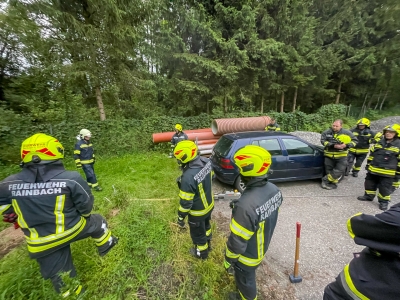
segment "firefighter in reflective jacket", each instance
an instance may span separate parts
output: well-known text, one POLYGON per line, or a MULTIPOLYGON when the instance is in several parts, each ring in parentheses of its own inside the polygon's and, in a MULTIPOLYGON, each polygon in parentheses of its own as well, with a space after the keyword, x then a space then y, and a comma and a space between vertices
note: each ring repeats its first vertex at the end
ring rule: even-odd
MULTIPOLYGON (((27 246, 30 257, 37 260, 43 277, 51 280, 56 291, 60 293, 63 285, 59 272, 70 272, 70 277, 75 277, 76 273, 73 263, 70 247, 70 243, 91 236, 95 242, 100 256, 104 256, 117 243, 118 239, 112 236, 105 219, 100 215, 91 213, 93 206, 93 196, 89 187, 77 171, 66 171, 61 160, 64 156, 64 149, 61 143, 53 137, 40 133, 32 136, 24 141, 21 148, 22 166, 22 171, 7 178, 0 182, 0 215, 16 214, 18 223, 26 237, 27 246)), ((66 291, 62 296, 67 296, 74 292, 78 294, 82 292, 82 286, 78 286, 75 291, 66 291)))
POLYGON ((266 127, 265 128, 266 131, 279 131, 281 130, 279 125, 274 118, 271 118, 271 120, 270 124, 266 127))
POLYGON ((187 140, 179 143, 174 150, 174 155, 178 161, 182 164, 182 175, 178 180, 180 204, 178 211, 178 219, 177 223, 181 228, 185 228, 185 219, 188 215, 188 222, 190 230, 190 234, 194 245, 190 252, 195 258, 206 259, 210 250, 212 234, 211 229, 211 216, 214 206, 214 196, 212 190, 212 183, 213 173, 210 159, 199 157, 197 145, 192 141, 187 140))
POLYGON ((327 175, 322 178, 322 182, 321 184, 322 188, 330 190, 332 189, 336 189, 340 178, 345 174, 347 166, 347 161, 348 149, 355 146, 357 142, 357 139, 351 131, 342 128, 343 121, 339 119, 334 121, 331 128, 323 132, 321 136, 321 143, 324 147, 325 165, 325 170, 327 175))
POLYGON ((93 145, 90 141, 91 137, 91 132, 86 129, 82 129, 77 137, 78 141, 75 145, 74 156, 75 162, 78 169, 82 168, 86 176, 87 181, 88 185, 96 191, 100 191, 103 189, 99 186, 94 170, 95 156, 94 152, 93 145))
POLYGON ((368 154, 370 145, 374 140, 375 134, 370 128, 370 122, 367 118, 363 118, 357 121, 357 126, 350 130, 358 140, 357 144, 353 147, 350 147, 347 159, 348 164, 346 172, 346 177, 350 173, 350 169, 352 169, 352 177, 358 177, 358 174, 361 168, 361 166, 368 154))
POLYGON ((331 283, 325 288, 323 300, 347 300, 359 299, 366 300, 371 299, 388 300, 399 299, 400 291, 400 286, 399 282, 400 274, 400 207, 400 203, 393 206, 388 210, 380 214, 372 215, 358 214, 350 218, 347 223, 347 227, 351 236, 356 244, 366 246, 361 253, 355 254, 355 258, 348 264, 336 279, 336 281, 331 283))
POLYGON ((364 185, 365 187, 365 194, 356 198, 361 201, 372 201, 375 197, 377 188, 379 190, 378 197, 379 209, 386 210, 390 201, 390 194, 399 186, 400 176, 400 127, 397 123, 393 125, 385 128, 383 131, 384 136, 380 141, 373 145, 368 156, 366 170, 367 170, 367 174, 364 185))
POLYGON ((234 203, 230 227, 231 232, 226 245, 226 249, 224 267, 230 274, 234 273, 236 283, 239 293, 231 293, 230 299, 257 299, 257 294, 256 281, 255 277, 257 268, 261 263, 268 248, 277 222, 278 214, 278 210, 283 200, 281 192, 274 184, 269 182, 267 177, 267 173, 271 165, 271 156, 268 151, 258 146, 248 145, 235 152, 234 161, 240 171, 240 175, 246 187, 242 195, 238 201, 234 203))
MULTIPOLYGON (((188 140, 188 137, 183 131, 182 132, 183 128, 181 124, 177 123, 175 126, 175 134, 172 136, 171 141, 171 146, 172 150, 173 152, 173 150, 178 143, 184 140, 188 140)), ((171 152, 169 156, 171 159, 173 156, 172 152, 171 152)))

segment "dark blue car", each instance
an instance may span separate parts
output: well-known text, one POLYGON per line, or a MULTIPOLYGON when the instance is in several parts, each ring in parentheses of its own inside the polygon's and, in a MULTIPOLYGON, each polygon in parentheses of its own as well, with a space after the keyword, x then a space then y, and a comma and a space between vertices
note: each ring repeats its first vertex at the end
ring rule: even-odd
POLYGON ((226 184, 232 185, 242 193, 244 186, 240 179, 239 172, 233 161, 233 154, 240 148, 250 144, 260 146, 269 151, 272 156, 272 174, 268 175, 272 182, 304 180, 320 178, 324 177, 324 162, 323 147, 311 144, 304 140, 295 136, 288 134, 279 132, 257 131, 245 132, 226 134, 220 138, 213 149, 211 160, 217 179, 226 184))

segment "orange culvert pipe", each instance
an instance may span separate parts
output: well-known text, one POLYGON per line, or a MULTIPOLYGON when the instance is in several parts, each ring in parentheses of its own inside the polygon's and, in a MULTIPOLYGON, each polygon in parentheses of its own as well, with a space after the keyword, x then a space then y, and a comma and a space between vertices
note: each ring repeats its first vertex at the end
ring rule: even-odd
MULTIPOLYGON (((172 138, 172 136, 176 133, 174 132, 165 132, 161 133, 155 133, 152 135, 153 139, 153 143, 169 142, 172 138)), ((184 134, 185 132, 189 137, 189 134, 196 133, 207 133, 211 134, 210 137, 211 135, 210 139, 215 138, 212 132, 211 128, 202 128, 204 129, 188 130, 184 130, 184 134)))
POLYGON ((263 116, 259 117, 235 118, 217 119, 213 119, 211 127, 213 135, 222 135, 226 133, 238 132, 249 131, 256 131, 265 130, 265 127, 269 125, 271 121, 271 118, 267 116, 263 116))
POLYGON ((197 145, 211 144, 215 143, 214 144, 220 139, 216 138, 215 139, 201 140, 200 139, 197 143, 197 145))

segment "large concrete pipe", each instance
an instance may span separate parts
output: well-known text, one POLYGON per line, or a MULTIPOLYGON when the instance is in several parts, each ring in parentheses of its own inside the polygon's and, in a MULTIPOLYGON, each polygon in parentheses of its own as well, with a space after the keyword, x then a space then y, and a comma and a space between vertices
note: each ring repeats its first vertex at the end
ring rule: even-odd
POLYGON ((267 116, 263 116, 259 117, 236 118, 218 119, 213 119, 211 127, 213 135, 222 135, 226 133, 240 132, 247 131, 258 131, 265 130, 265 127, 269 125, 271 121, 271 118, 267 116))
MULTIPOLYGON (((190 140, 195 140, 195 136, 194 139, 190 138, 191 135, 194 134, 198 135, 200 137, 201 135, 201 139, 211 139, 218 138, 220 137, 215 137, 212 133, 211 128, 203 128, 205 129, 189 130, 184 130, 184 131, 188 136, 190 140)), ((169 142, 172 138, 175 132, 165 132, 161 133, 155 133, 152 135, 153 139, 153 143, 169 142)))

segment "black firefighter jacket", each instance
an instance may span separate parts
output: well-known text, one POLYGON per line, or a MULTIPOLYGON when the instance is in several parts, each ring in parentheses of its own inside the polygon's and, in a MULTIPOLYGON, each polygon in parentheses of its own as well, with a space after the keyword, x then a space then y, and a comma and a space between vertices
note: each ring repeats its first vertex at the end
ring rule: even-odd
POLYGON ((329 158, 336 159, 347 157, 349 149, 350 148, 355 146, 357 142, 357 139, 351 131, 342 128, 338 132, 334 132, 331 128, 321 133, 321 143, 324 147, 324 156, 329 158), (340 144, 338 137, 341 135, 346 135, 350 137, 351 141, 346 145, 347 147, 343 149, 335 149, 334 146, 336 144, 340 144))
POLYGON ((78 167, 82 164, 93 164, 95 161, 95 156, 94 152, 93 145, 90 141, 91 140, 87 141, 83 139, 81 139, 75 144, 74 157, 75 162, 78 167))
POLYGON ((340 275, 342 283, 347 293, 354 299, 367 299, 392 300, 400 298, 400 285, 399 283, 400 273, 400 203, 394 205, 388 210, 380 214, 374 215, 357 214, 348 220, 348 230, 355 243, 359 245, 368 246, 360 254, 360 256, 353 259, 345 268, 340 275))
POLYGON ((383 138, 378 142, 371 147, 370 153, 367 160, 367 169, 371 174, 387 177, 395 178, 396 180, 400 180, 400 139, 396 137, 391 143, 387 143, 387 139, 383 138))
POLYGON ((18 216, 18 223, 25 235, 30 256, 36 258, 46 255, 68 244, 85 228, 86 222, 85 216, 89 216, 93 206, 94 199, 89 187, 78 172, 65 170, 61 161, 55 161, 51 163, 26 164, 21 172, 10 176, 0 182, 0 214, 7 213, 14 211, 18 216))
POLYGON ((213 173, 210 159, 199 156, 197 158, 190 162, 184 167, 179 186, 180 188, 179 194, 180 202, 178 213, 182 218, 189 214, 189 219, 195 222, 198 221, 203 220, 210 215, 214 207, 214 196, 212 192, 212 185, 213 173))
POLYGON ((226 261, 235 262, 240 267, 247 270, 255 268, 261 263, 268 248, 277 222, 278 214, 278 210, 283 200, 281 192, 273 183, 270 183, 266 177, 255 177, 249 181, 240 199, 236 202, 232 211, 232 216, 230 226, 231 233, 228 240, 226 250, 226 261))
POLYGON ((369 151, 370 144, 374 141, 375 134, 369 127, 365 127, 362 131, 357 127, 354 128, 350 130, 358 140, 355 146, 354 147, 350 147, 349 151, 357 155, 362 154, 367 154, 369 151))
POLYGON ((188 136, 183 132, 179 132, 177 133, 176 133, 172 136, 171 143, 174 147, 175 146, 180 142, 184 140, 188 140, 188 136))

